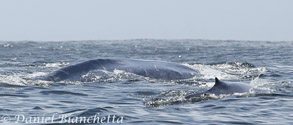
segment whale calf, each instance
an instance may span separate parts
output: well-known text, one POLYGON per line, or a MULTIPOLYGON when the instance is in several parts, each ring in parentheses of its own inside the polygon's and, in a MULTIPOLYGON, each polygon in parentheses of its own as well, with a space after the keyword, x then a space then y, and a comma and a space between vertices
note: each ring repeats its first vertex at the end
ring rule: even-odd
POLYGON ((50 74, 46 77, 46 80, 55 81, 55 82, 65 80, 72 79, 73 77, 78 79, 79 78, 90 71, 95 70, 101 70, 113 72, 115 70, 122 70, 126 72, 134 73, 134 74, 146 77, 157 79, 167 80, 171 80, 188 79, 198 75, 199 73, 195 70, 186 66, 177 63, 160 61, 149 60, 127 59, 94 59, 96 60, 91 60, 68 66, 60 69, 50 74))
POLYGON ((190 95, 189 95, 184 98, 188 99, 201 96, 201 95, 206 94, 216 94, 214 95, 226 94, 243 93, 249 92, 249 90, 253 87, 249 84, 237 83, 227 83, 220 81, 216 76, 215 81, 215 83, 213 87, 210 89, 204 92, 190 95))

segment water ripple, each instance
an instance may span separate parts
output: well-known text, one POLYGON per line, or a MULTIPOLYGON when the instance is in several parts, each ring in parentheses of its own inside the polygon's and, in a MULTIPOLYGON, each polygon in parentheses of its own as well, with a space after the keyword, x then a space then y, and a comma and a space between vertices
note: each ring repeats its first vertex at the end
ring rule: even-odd
POLYGON ((69 95, 84 96, 89 96, 86 94, 78 93, 66 91, 55 90, 51 90, 49 91, 41 91, 40 93, 47 95, 50 94, 65 95, 69 95))

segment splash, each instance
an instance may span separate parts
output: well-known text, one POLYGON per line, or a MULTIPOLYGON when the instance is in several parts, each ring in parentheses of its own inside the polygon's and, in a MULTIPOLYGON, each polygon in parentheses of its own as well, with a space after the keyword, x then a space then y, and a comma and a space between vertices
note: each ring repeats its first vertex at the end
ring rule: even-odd
POLYGON ((253 64, 247 63, 237 62, 235 62, 231 63, 222 63, 205 65, 203 64, 183 64, 198 71, 201 75, 200 78, 203 79, 213 79, 216 77, 220 78, 218 79, 230 80, 241 79, 245 78, 246 79, 255 77, 266 72, 266 68, 264 67, 260 67, 256 68, 253 64))

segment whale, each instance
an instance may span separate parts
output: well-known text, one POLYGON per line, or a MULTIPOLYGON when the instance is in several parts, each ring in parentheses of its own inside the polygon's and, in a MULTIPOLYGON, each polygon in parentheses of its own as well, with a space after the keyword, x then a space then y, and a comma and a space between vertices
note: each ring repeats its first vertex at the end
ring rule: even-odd
POLYGON ((223 94, 228 94, 243 93, 247 93, 251 90, 252 86, 250 84, 240 83, 227 83, 220 81, 216 76, 215 78, 215 83, 213 87, 204 92, 193 94, 189 95, 184 98, 189 99, 191 99, 196 97, 200 97, 202 95, 211 94, 218 95, 216 96, 223 94))
POLYGON ((64 67, 54 72, 49 74, 45 79, 50 81, 54 81, 56 82, 64 80, 76 79, 80 79, 82 75, 83 75, 91 71, 107 71, 112 72, 115 70, 120 70, 138 75, 155 79, 170 80, 172 80, 189 79, 199 75, 198 71, 184 65, 178 63, 161 61, 150 60, 130 59, 105 59, 101 58, 103 59, 98 59, 90 60, 75 64, 64 67))

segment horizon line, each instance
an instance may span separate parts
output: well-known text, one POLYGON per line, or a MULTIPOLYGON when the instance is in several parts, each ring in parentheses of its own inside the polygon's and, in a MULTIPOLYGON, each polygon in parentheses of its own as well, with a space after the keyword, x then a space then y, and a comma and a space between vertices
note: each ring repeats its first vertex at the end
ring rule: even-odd
POLYGON ((172 39, 164 38, 132 38, 128 39, 95 39, 97 40, 91 39, 75 40, 0 40, 0 42, 70 42, 87 41, 125 41, 142 40, 198 40, 215 41, 239 41, 251 42, 253 41, 258 42, 256 41, 263 42, 293 42, 293 40, 249 40, 233 39, 203 39, 187 38, 176 38, 172 39))

